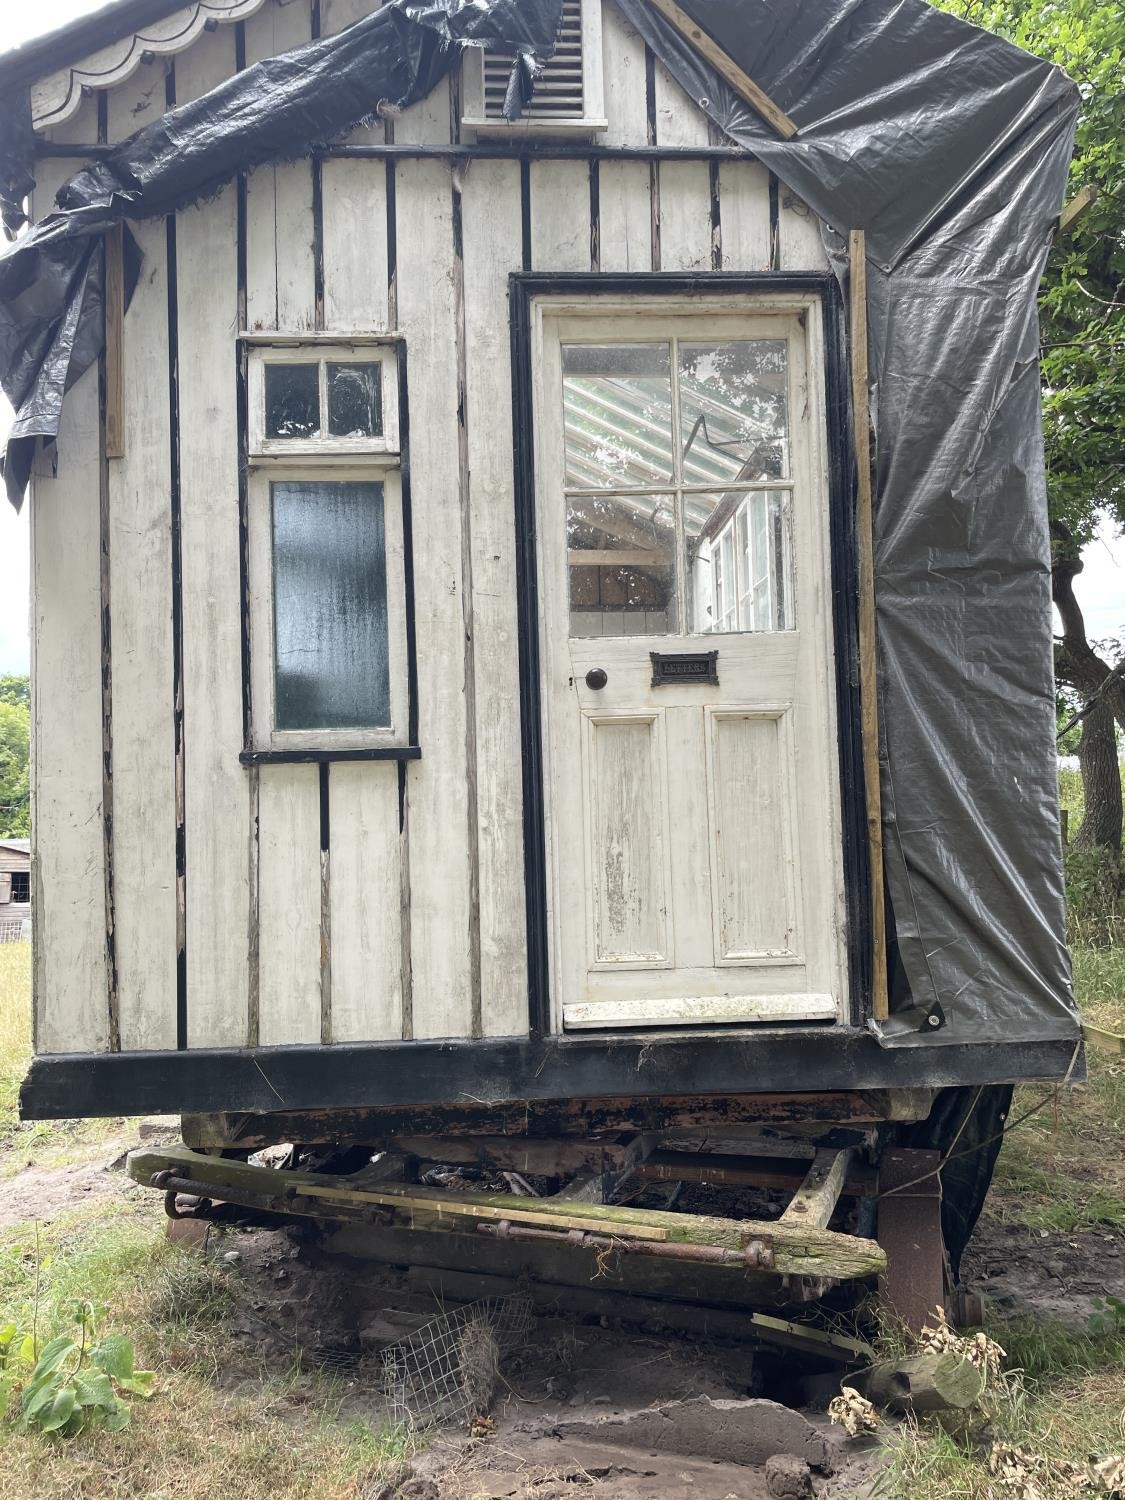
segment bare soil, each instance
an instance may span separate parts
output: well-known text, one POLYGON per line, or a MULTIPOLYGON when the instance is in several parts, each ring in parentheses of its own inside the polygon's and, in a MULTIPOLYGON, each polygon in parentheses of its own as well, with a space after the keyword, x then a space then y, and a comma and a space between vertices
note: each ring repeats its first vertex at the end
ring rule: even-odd
POLYGON ((1063 1231, 1033 1230, 1021 1225, 997 1222, 985 1216, 980 1220, 962 1263, 962 1278, 974 1290, 983 1294, 1006 1318, 1023 1317, 1061 1323, 1073 1329, 1085 1329, 1098 1300, 1109 1296, 1125 1299, 1125 1231, 1108 1225, 1094 1229, 1063 1231))

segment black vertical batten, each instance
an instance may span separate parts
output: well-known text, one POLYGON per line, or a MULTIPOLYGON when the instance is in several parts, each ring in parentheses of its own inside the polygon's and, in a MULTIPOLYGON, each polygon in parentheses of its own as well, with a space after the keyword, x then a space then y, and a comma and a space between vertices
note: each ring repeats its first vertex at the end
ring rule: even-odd
MULTIPOLYGON (((103 298, 103 348, 98 361, 99 417, 99 597, 102 749, 102 799, 106 976, 109 1049, 120 1052, 121 1042, 115 914, 112 676, 111 571, 109 520, 109 461, 106 450, 106 427, 108 395, 104 295, 103 298)), ((108 144, 108 93, 100 90, 97 96, 97 136, 99 144, 108 144)), ((102 239, 103 290, 108 282, 107 241, 102 239)))
POLYGON ((549 948, 545 838, 546 802, 542 747, 542 718, 537 575, 531 327, 532 301, 537 294, 615 295, 659 292, 678 297, 709 291, 737 296, 790 291, 816 292, 822 302, 826 355, 826 411, 830 467, 830 553, 843 831, 843 869, 848 913, 847 954, 853 1012, 861 1010, 869 994, 871 927, 858 688, 858 627, 854 508, 855 462, 849 423, 842 298, 833 276, 814 273, 739 274, 704 272, 691 274, 513 275, 510 280, 514 452, 516 485, 516 572, 524 810, 525 884, 530 1028, 533 1038, 550 1035, 549 948))
MULTIPOLYGON (((660 165, 656 159, 649 162, 650 194, 650 241, 651 267, 654 272, 659 271, 661 266, 660 227, 660 165)), ((645 55, 646 144, 651 147, 657 146, 657 133, 655 87, 655 55, 646 43, 645 55)))
POLYGON ((769 250, 769 266, 772 271, 779 271, 781 262, 779 211, 779 184, 776 176, 770 171, 769 176, 769 209, 770 227, 769 250))
POLYGON ((600 162, 593 157, 589 162, 590 230, 590 268, 593 273, 600 272, 600 162))
POLYGON ((531 328, 532 288, 515 275, 510 279, 511 352, 513 387, 513 441, 516 506, 516 575, 521 733, 529 1026, 531 1037, 547 1037, 551 1030, 548 947, 544 785, 541 736, 542 714, 538 614, 531 328))
MULTIPOLYGON (((324 329, 325 301, 323 204, 323 160, 315 154, 312 160, 312 208, 314 292, 314 326, 318 331, 324 329)), ((321 0, 312 0, 311 15, 311 39, 315 41, 321 36, 321 0)))
POLYGON ((520 158, 521 228, 521 263, 523 272, 530 272, 532 268, 531 186, 530 177, 530 161, 526 158, 520 158))
MULTIPOLYGON (((186 1050, 188 1037, 188 1009, 186 951, 186 847, 184 813, 184 729, 181 440, 179 401, 177 241, 176 217, 173 212, 166 219, 169 378, 171 588, 173 677, 173 720, 176 830, 175 845, 177 908, 176 1005, 177 1050, 186 1050)), ((176 106, 175 71, 171 63, 165 78, 165 108, 176 106)))
POLYGON ((405 341, 399 340, 396 345, 398 389, 400 446, 400 476, 406 630, 408 705, 408 744, 419 744, 418 674, 413 557, 413 528, 410 449, 410 422, 408 376, 408 359, 405 341))
POLYGON ((829 532, 832 567, 831 582, 842 820, 843 824, 845 896, 848 929, 847 958, 853 1022, 862 1023, 871 1013, 872 957, 872 918, 870 892, 870 847, 867 834, 860 695, 858 603, 858 557, 856 527, 857 468, 851 419, 846 317, 843 295, 834 277, 829 277, 822 301, 825 349, 825 394, 829 468, 829 532))
POLYGON ((723 267, 720 192, 720 163, 713 159, 709 164, 709 173, 711 212, 711 268, 715 271, 721 271, 723 267))

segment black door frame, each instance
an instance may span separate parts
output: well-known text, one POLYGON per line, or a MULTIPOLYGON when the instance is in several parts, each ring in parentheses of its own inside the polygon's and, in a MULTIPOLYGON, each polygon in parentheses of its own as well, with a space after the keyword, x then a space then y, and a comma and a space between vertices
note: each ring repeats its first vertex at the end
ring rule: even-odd
POLYGON ((513 273, 509 279, 513 394, 513 439, 515 463, 516 582, 519 655, 529 1026, 532 1037, 547 1038, 551 1032, 550 980, 545 821, 547 815, 542 742, 542 699, 534 442, 532 318, 536 297, 574 296, 590 300, 603 296, 656 295, 682 298, 701 295, 752 296, 764 293, 811 292, 820 299, 824 327, 831 578, 846 915, 846 943, 851 1025, 863 1025, 870 1014, 872 925, 861 740, 858 659, 858 602, 855 524, 856 462, 849 418, 844 301, 834 277, 827 273, 524 273, 513 273))

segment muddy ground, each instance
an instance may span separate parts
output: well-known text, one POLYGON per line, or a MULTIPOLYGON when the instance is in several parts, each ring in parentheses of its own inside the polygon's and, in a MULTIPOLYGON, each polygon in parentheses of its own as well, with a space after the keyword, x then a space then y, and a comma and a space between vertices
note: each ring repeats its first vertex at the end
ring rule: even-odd
MULTIPOLYGON (((836 1381, 826 1374, 795 1383, 793 1361, 720 1340, 670 1336, 561 1317, 548 1309, 525 1309, 528 1325, 503 1352, 498 1375, 487 1366, 481 1380, 491 1391, 489 1421, 468 1437, 468 1411, 449 1408, 440 1436, 402 1473, 397 1488, 369 1500, 560 1500, 582 1494, 601 1500, 766 1500, 767 1496, 816 1494, 823 1500, 860 1500, 869 1493, 879 1468, 878 1450, 843 1440, 823 1415, 836 1381), (773 1465, 771 1488, 766 1465, 777 1454, 791 1456, 789 1467, 773 1465), (779 1393, 801 1410, 771 1401, 779 1393)), ((228 1331, 281 1375, 297 1356, 340 1382, 346 1410, 376 1422, 401 1415, 384 1351, 429 1338, 453 1364, 465 1353, 464 1334, 439 1322, 444 1310, 407 1270, 331 1258, 285 1232, 261 1229, 212 1233, 207 1251, 226 1267, 235 1305, 228 1331)), ((1125 1233, 1108 1229, 1055 1234, 1003 1224, 984 1218, 966 1255, 963 1270, 967 1285, 985 1294, 1005 1316, 1045 1318, 1084 1328, 1099 1297, 1125 1297, 1125 1233)), ((123 1143, 109 1142, 99 1161, 50 1169, 30 1167, 6 1180, 0 1223, 48 1219, 93 1196, 141 1194, 121 1173, 123 1143)))

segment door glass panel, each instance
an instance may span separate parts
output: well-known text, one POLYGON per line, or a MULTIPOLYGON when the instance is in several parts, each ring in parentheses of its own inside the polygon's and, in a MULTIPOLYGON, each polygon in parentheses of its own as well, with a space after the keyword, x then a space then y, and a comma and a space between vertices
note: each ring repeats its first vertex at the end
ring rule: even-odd
POLYGON ((327 367, 327 395, 329 432, 331 436, 364 437, 380 436, 383 430, 382 411, 382 366, 377 363, 350 363, 340 364, 328 362, 327 367))
POLYGON ((280 363, 265 365, 265 393, 266 437, 271 438, 301 438, 318 436, 320 431, 319 382, 319 365, 280 363))
POLYGON ((606 345, 565 345, 562 350, 566 484, 570 488, 619 488, 670 483, 673 473, 671 373, 670 347, 667 343, 606 345))
POLYGON ((660 635, 677 632, 675 507, 672 495, 603 495, 569 496, 567 524, 568 566, 572 637, 660 635))
POLYGON ((271 484, 275 653, 276 729, 285 730, 385 727, 391 723, 383 484, 379 483, 294 481, 271 484))
POLYGON ((789 478, 787 345, 784 340, 736 340, 719 342, 678 345, 683 470, 684 484, 789 478))
POLYGON ((687 562, 687 616, 689 632, 773 631, 794 629, 788 491, 729 491, 717 494, 684 493, 684 524, 687 562))

